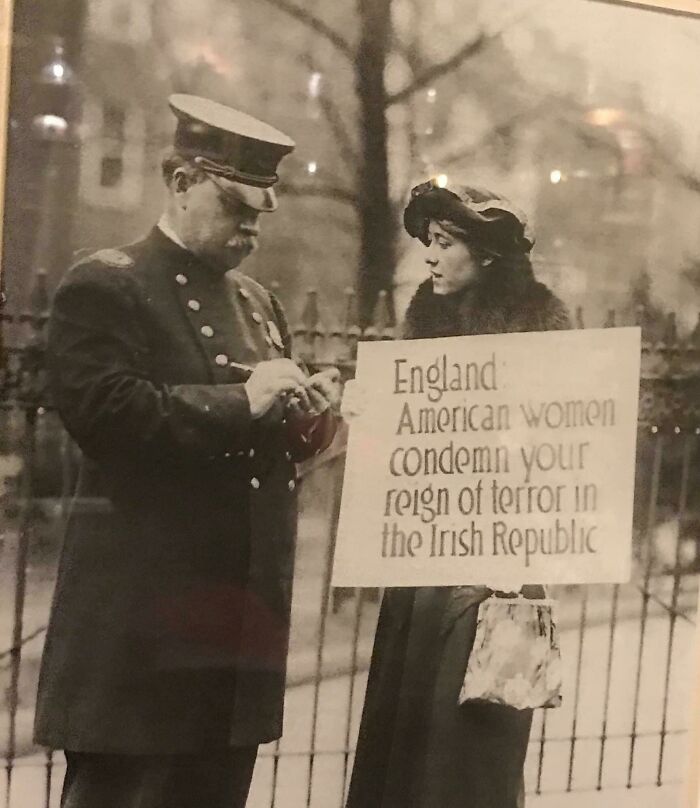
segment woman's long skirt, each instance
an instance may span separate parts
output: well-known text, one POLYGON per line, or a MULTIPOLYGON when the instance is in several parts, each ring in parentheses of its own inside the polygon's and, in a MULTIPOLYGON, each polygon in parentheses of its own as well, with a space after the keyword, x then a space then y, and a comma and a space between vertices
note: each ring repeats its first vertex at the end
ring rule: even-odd
POLYGON ((380 612, 347 808, 520 808, 523 804, 523 770, 533 712, 491 704, 469 703, 459 706, 458 698, 475 635, 479 604, 490 592, 483 587, 388 589, 380 612))

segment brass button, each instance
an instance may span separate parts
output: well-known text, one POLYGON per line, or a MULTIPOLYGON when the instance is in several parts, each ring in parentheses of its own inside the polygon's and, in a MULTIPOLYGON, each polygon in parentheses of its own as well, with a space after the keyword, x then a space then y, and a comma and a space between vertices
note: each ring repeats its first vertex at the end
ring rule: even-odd
POLYGON ((227 365, 229 360, 227 355, 223 354, 218 354, 215 358, 215 362, 218 366, 223 367, 227 365))
POLYGON ((214 333, 214 331, 212 327, 208 325, 205 325, 201 327, 200 331, 202 335, 208 338, 209 338, 213 337, 214 333))
POLYGON ((285 453, 286 460, 291 461, 292 457, 291 452, 287 451, 285 453))
POLYGON ((195 299, 192 299, 188 300, 187 305, 189 309, 196 312, 200 310, 201 306, 200 302, 195 299))
POLYGON ((178 273, 175 277, 176 282, 181 286, 187 285, 188 281, 188 280, 187 276, 181 273, 178 273))
POLYGON ((255 449, 253 448, 251 448, 248 453, 249 458, 253 458, 255 455, 255 449))
POLYGON ((253 477, 250 481, 251 487, 257 490, 258 489, 260 488, 260 482, 257 477, 253 477))
POLYGON ((296 486, 295 480, 291 479, 290 479, 288 483, 288 487, 289 491, 294 491, 294 490, 296 486))
POLYGON ((243 299, 247 300, 250 298, 250 294, 247 289, 243 288, 239 288, 239 293, 243 299))
POLYGON ((261 324, 263 320, 262 315, 258 312, 253 312, 251 316, 252 316, 252 318, 256 323, 261 324))

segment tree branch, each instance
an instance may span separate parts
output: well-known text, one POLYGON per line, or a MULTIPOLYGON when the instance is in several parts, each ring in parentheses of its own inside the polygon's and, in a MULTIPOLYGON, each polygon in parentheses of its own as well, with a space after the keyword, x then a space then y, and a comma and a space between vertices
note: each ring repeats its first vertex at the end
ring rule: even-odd
MULTIPOLYGON (((321 92, 317 99, 320 108, 338 144, 341 157, 350 171, 355 173, 358 163, 359 157, 339 108, 331 98, 326 94, 325 83, 321 85, 321 92)), ((309 54, 305 54, 300 58, 303 64, 310 72, 318 69, 309 54)))
POLYGON ((300 184, 285 182, 280 182, 278 186, 281 193, 296 197, 318 198, 322 198, 331 200, 354 207, 359 206, 359 200, 356 194, 344 188, 328 185, 319 185, 314 183, 300 184))
POLYGON ((473 40, 463 46, 449 58, 428 68, 418 75, 405 87, 392 95, 387 96, 385 105, 390 106, 404 101, 413 94, 429 85, 444 75, 459 67, 462 63, 480 51, 493 38, 499 34, 486 36, 488 35, 481 33, 473 40))
POLYGON ((341 157, 351 172, 355 172, 357 169, 359 158, 355 147, 351 140, 350 136, 337 106, 326 94, 322 92, 319 98, 320 107, 337 141, 341 157))
POLYGON ((351 44, 339 33, 309 10, 301 7, 291 0, 265 0, 271 5, 290 16, 328 41, 349 60, 353 60, 355 55, 351 44))

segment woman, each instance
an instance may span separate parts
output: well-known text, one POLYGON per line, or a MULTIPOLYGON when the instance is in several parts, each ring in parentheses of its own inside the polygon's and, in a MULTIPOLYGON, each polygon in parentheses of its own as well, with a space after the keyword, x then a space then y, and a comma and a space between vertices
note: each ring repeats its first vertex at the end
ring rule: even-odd
MULTIPOLYGON (((379 618, 347 808, 516 808, 523 805, 523 770, 533 712, 495 704, 468 702, 460 706, 457 702, 475 635, 479 604, 495 591, 497 585, 390 589, 385 594, 379 618)), ((509 201, 485 191, 464 187, 441 187, 430 181, 414 188, 403 218, 406 231, 425 244, 430 277, 419 286, 407 310, 404 336, 408 339, 481 334, 564 329, 570 327, 566 307, 542 284, 535 280, 528 255, 533 245, 524 217, 509 201)), ((526 597, 543 597, 542 587, 526 586, 521 590, 526 597)))

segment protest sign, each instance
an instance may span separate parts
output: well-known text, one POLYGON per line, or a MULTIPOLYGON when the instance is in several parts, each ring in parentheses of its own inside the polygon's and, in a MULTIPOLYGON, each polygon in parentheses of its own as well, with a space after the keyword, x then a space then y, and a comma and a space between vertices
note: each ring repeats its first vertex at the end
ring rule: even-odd
POLYGON ((599 2, 604 2, 647 10, 666 12, 691 16, 700 16, 700 0, 596 0, 599 2))
POLYGON ((507 334, 359 344, 356 383, 364 404, 351 423, 333 576, 335 586, 404 586, 425 585, 623 582, 630 578, 632 516, 640 357, 640 331, 637 327, 556 332, 507 334))

